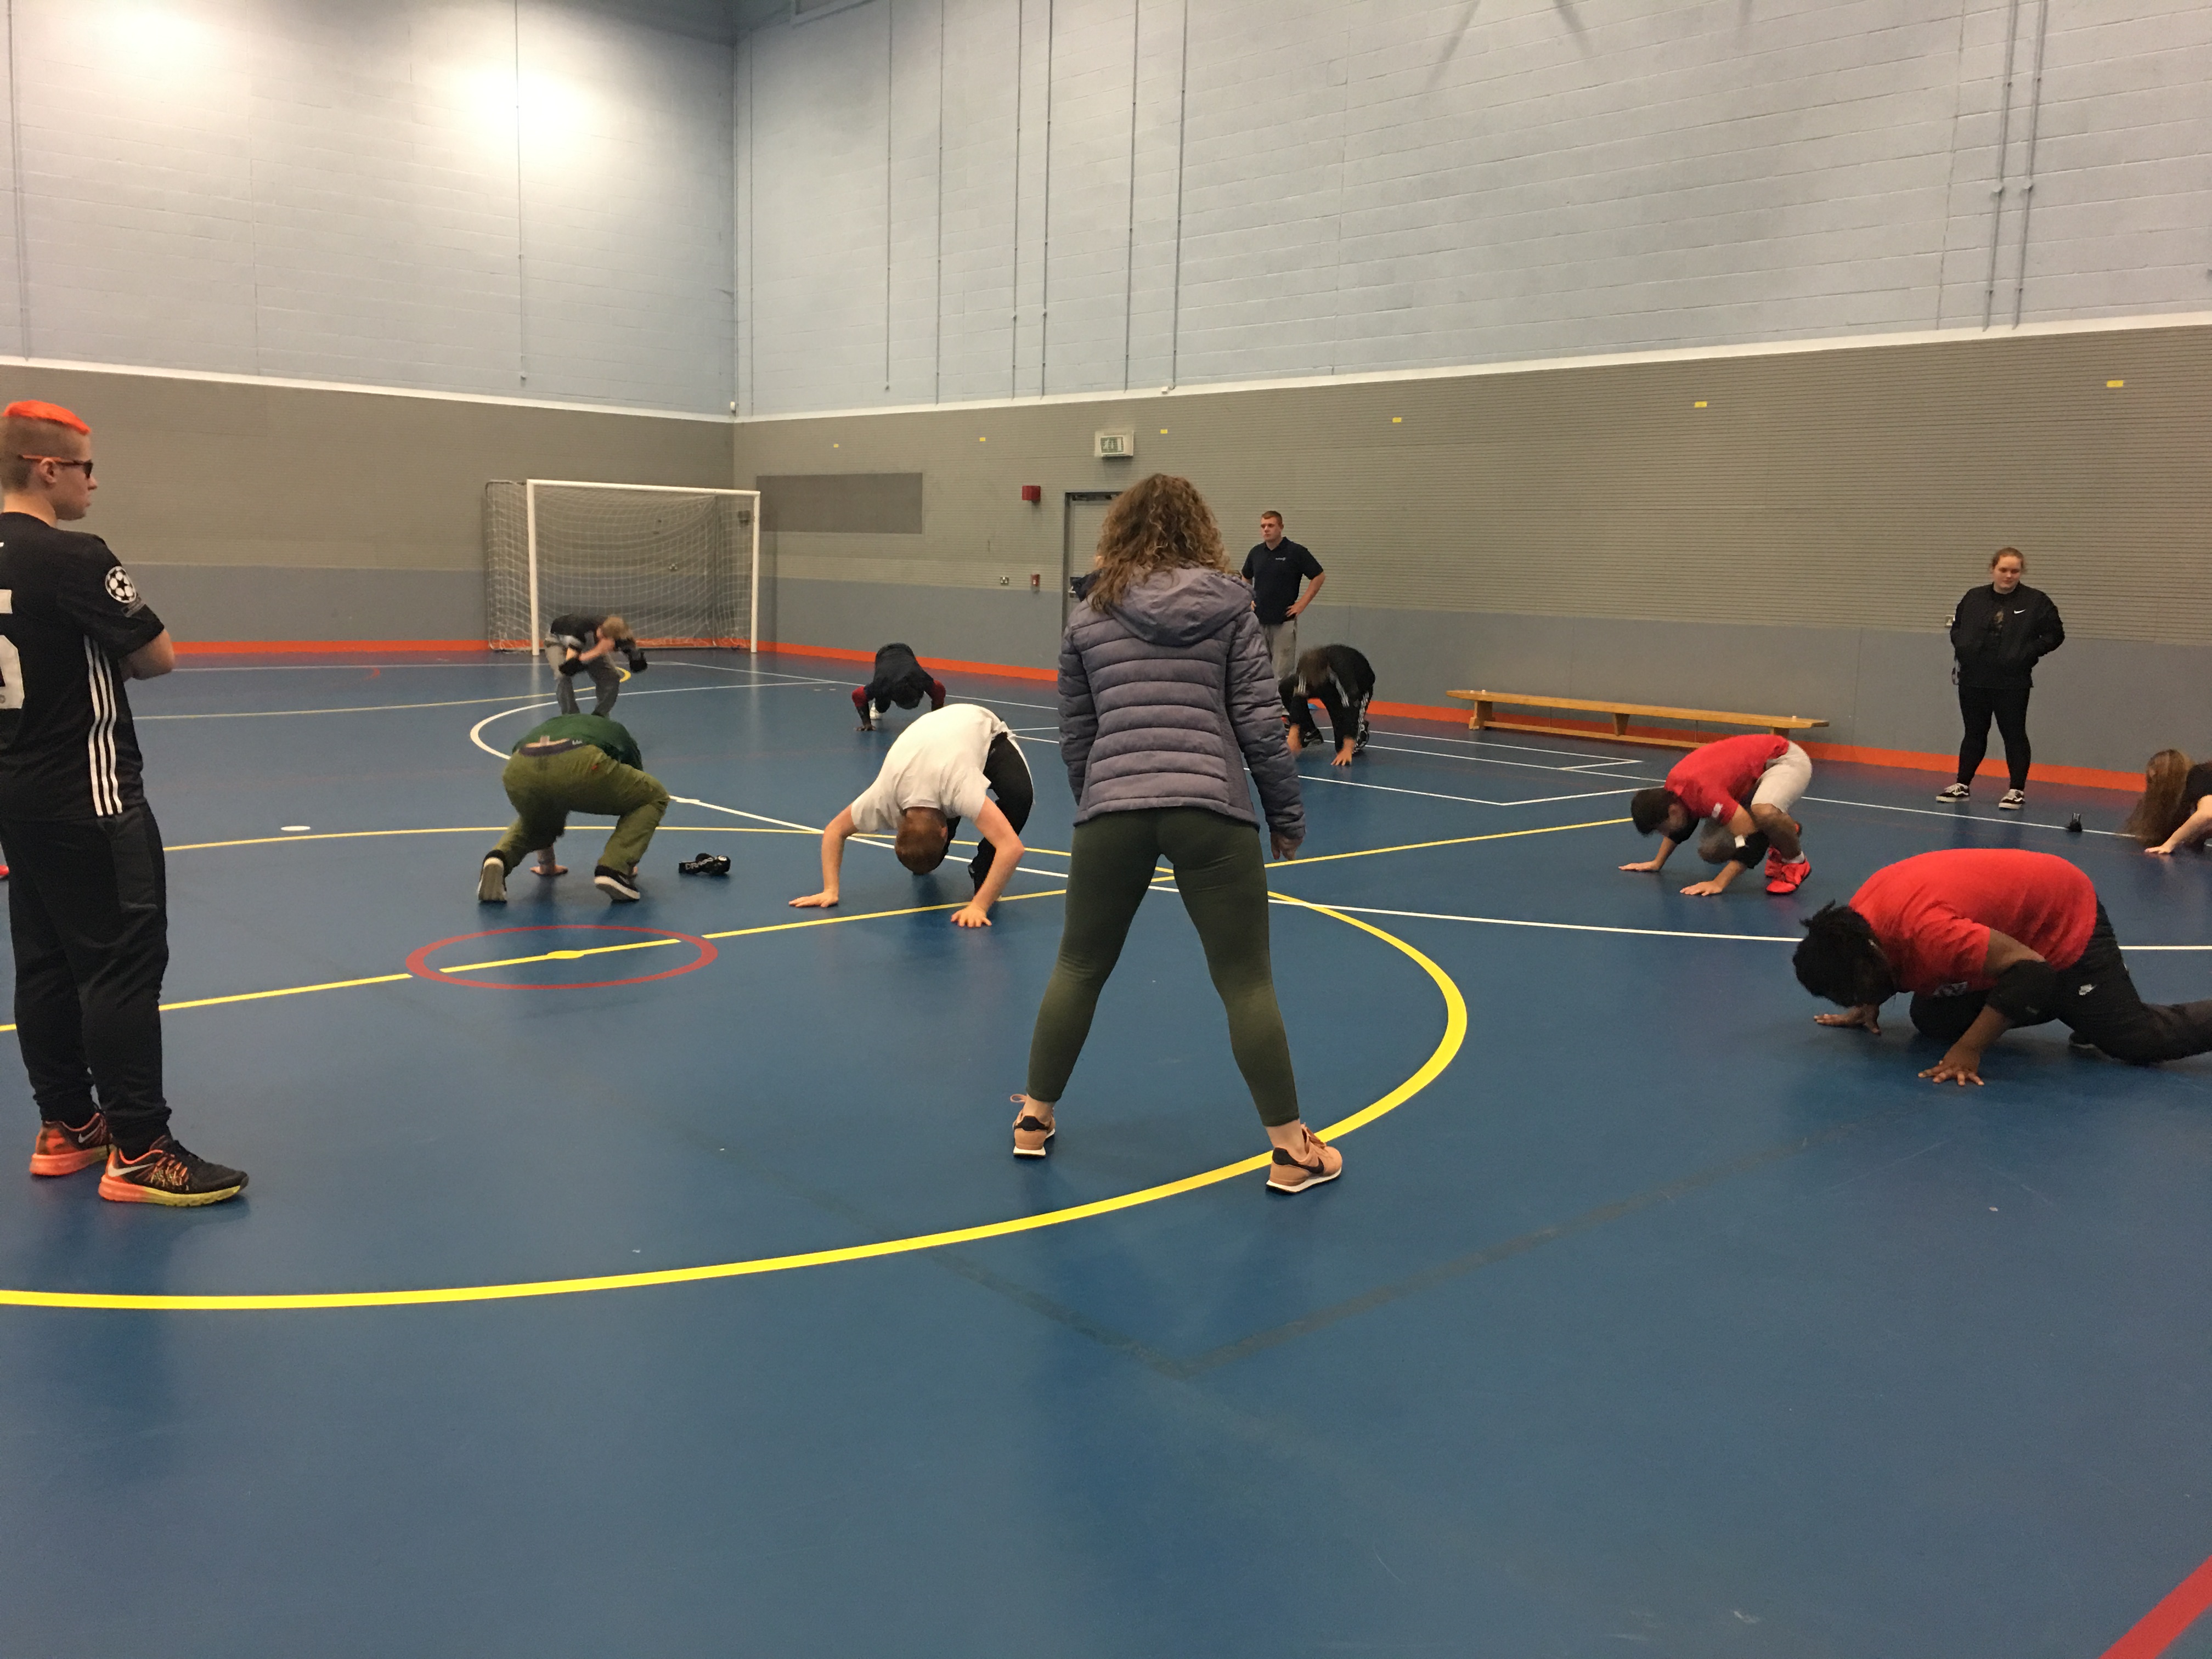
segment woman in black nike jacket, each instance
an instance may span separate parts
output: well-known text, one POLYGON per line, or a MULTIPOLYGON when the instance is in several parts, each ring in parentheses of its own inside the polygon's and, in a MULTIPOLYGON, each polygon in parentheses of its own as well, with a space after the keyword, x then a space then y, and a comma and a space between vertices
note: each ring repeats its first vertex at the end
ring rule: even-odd
POLYGON ((1991 556, 1991 582, 1967 592, 1955 610, 1949 631, 1957 665, 1954 672, 1964 729, 1955 783, 1939 793, 1938 799, 1964 801, 1987 750, 1990 721, 1993 716, 2003 738, 2010 786, 1998 804, 2002 810, 2021 811, 2032 757, 2025 718, 2035 663, 2063 643, 2064 631, 2057 609, 2047 595, 2024 584, 2025 556, 2008 546, 1991 556))

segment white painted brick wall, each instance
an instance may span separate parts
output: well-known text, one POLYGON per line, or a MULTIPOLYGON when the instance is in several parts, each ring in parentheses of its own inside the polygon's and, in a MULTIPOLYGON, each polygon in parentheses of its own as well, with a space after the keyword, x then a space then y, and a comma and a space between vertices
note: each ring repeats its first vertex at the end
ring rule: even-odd
POLYGON ((21 177, 28 246, 17 255, 12 200, 0 226, 0 350, 70 359, 720 412, 735 395, 731 48, 655 26, 706 27, 699 6, 625 4, 621 15, 543 0, 520 8, 523 117, 518 245, 517 11, 507 0, 412 0, 373 4, 325 0, 15 0, 21 149, 0 184, 21 177))
POLYGON ((2066 319, 2212 308, 2212 3, 2194 0, 880 0, 813 24, 767 24, 750 45, 777 76, 774 133, 763 102, 752 162, 759 253, 738 282, 759 346, 748 406, 761 413, 1391 368, 1980 324, 2066 319), (884 146, 894 172, 890 391, 884 389, 884 146), (2015 45, 2002 197, 1994 196, 2008 23, 2015 45), (886 13, 898 56, 890 132, 884 121, 886 13), (2037 151, 2023 273, 2021 228, 2031 110, 2037 151), (1046 86, 1050 84, 1050 256, 1047 258, 1046 86), (2043 25, 2040 108, 2032 70, 2043 25), (1137 126, 1132 202, 1132 58, 1137 126))

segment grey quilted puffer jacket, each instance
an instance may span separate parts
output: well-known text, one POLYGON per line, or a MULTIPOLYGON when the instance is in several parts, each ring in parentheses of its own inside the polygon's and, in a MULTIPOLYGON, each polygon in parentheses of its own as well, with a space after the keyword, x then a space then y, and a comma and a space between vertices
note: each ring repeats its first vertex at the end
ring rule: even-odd
POLYGON ((1284 736, 1279 692, 1246 585, 1224 573, 1188 568, 1161 573, 1133 587, 1112 611, 1103 613, 1087 602, 1076 606, 1062 638, 1058 680, 1063 753, 1078 805, 1076 823, 1111 812, 1193 805, 1254 823, 1246 769, 1256 782, 1270 830, 1288 840, 1304 839, 1304 820, 1298 777, 1284 736))

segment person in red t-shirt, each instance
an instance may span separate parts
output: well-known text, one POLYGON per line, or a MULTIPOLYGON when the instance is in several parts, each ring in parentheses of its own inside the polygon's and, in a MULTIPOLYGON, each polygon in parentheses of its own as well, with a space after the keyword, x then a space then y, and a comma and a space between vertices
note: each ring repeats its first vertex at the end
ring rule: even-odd
POLYGON ((1979 1084, 1981 1056, 2006 1029, 2058 1019, 2072 1029, 2074 1043, 2144 1065, 2212 1051, 2212 1000, 2173 1006, 2146 1006, 2132 984, 2108 918, 2087 877, 2063 858, 2020 850, 1961 848, 1922 854, 1875 872, 1846 905, 1827 904, 1803 924, 1808 932, 1794 953, 1796 976, 1809 993, 1846 1007, 1846 1013, 1815 1015, 1820 1024, 1861 1027, 1877 1035, 1880 1006, 1899 990, 1912 993, 1910 1016, 1919 1031, 1951 1045, 1939 1063, 1919 1074, 1932 1080, 1979 1084))
POLYGON ((1656 858, 1620 866, 1632 872, 1658 872, 1700 820, 1709 824, 1698 848, 1706 863, 1722 866, 1717 876, 1681 889, 1686 896, 1715 896, 1765 854, 1768 892, 1784 895, 1796 890, 1811 872, 1800 841, 1802 827, 1790 811, 1812 781, 1810 757, 1800 745, 1771 734, 1731 737, 1694 749, 1669 771, 1664 787, 1638 791, 1631 800, 1632 820, 1639 834, 1663 833, 1662 844, 1656 858))

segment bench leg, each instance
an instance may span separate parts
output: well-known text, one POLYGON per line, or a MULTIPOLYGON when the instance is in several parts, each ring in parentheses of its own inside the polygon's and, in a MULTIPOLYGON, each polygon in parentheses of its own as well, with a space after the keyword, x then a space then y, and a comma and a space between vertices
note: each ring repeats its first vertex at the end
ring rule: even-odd
POLYGON ((1614 736, 1625 736, 1627 732, 1629 717, 1625 714, 1617 713, 1611 715, 1614 736))
POLYGON ((1481 730, 1492 723, 1494 718, 1493 703, 1488 701, 1477 700, 1474 706, 1474 713, 1470 723, 1470 730, 1481 730))

